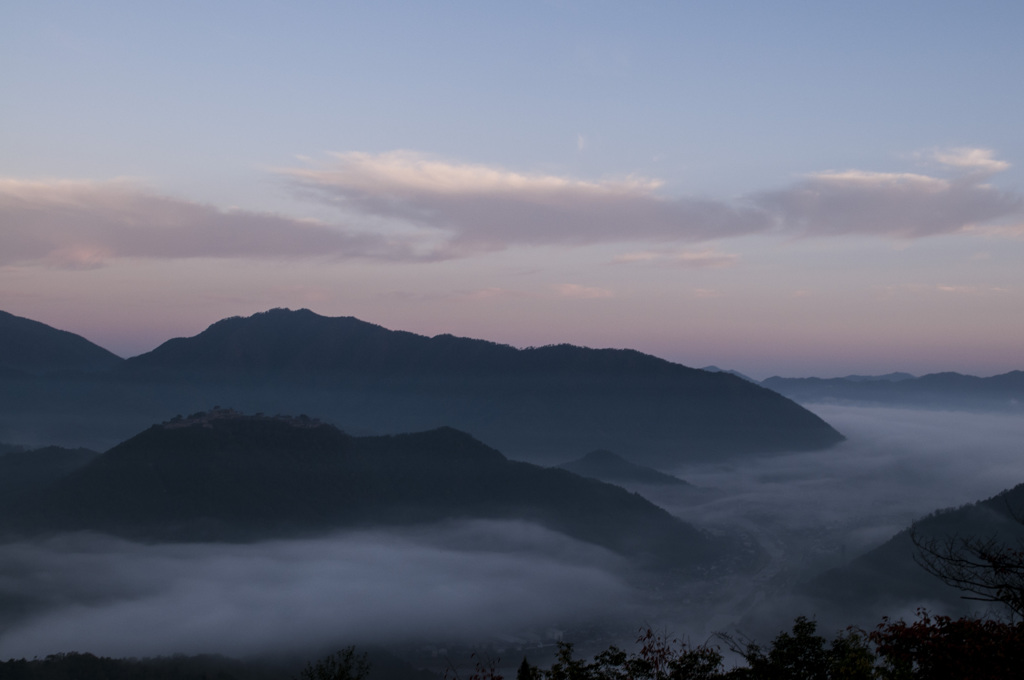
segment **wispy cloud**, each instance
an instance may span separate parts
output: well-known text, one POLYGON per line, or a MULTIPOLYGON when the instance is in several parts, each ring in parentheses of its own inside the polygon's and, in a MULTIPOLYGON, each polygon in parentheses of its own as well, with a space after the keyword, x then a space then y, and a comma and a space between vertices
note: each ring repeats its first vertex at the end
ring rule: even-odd
POLYGON ((531 295, 527 292, 499 287, 487 287, 482 289, 476 290, 471 292, 458 294, 457 297, 472 300, 490 300, 500 298, 517 298, 530 297, 531 295))
POLYGON ((881 286, 875 288, 880 297, 887 298, 906 295, 915 296, 927 296, 956 294, 964 296, 1001 295, 1012 292, 1012 288, 997 286, 962 285, 945 283, 910 283, 906 284, 881 286))
POLYGON ((932 151, 929 155, 935 161, 941 164, 953 167, 989 173, 995 173, 1003 171, 1010 167, 1010 163, 993 158, 996 154, 992 149, 961 147, 932 151))
POLYGON ((61 268, 96 268, 119 256, 169 259, 203 257, 232 258, 372 257, 390 259, 410 259, 420 257, 412 243, 376 234, 336 228, 317 222, 246 210, 223 210, 212 206, 155 194, 132 182, 40 181, 0 180, 0 265, 38 260, 61 268))
POLYGON ((452 256, 516 246, 571 245, 637 241, 701 241, 764 231, 771 227, 770 217, 759 208, 705 199, 670 199, 657 194, 662 182, 650 178, 630 177, 615 180, 587 181, 551 175, 517 173, 500 168, 430 159, 411 152, 394 152, 377 155, 358 153, 333 154, 329 163, 321 167, 282 170, 304 194, 365 214, 408 221, 424 228, 440 230, 449 235, 441 250, 452 256))
POLYGON ((752 194, 735 201, 663 197, 661 181, 636 176, 617 180, 587 181, 550 175, 529 175, 489 166, 449 162, 405 151, 374 155, 362 153, 335 154, 322 166, 282 170, 305 195, 375 217, 399 219, 448 235, 439 252, 448 256, 526 245, 582 245, 613 242, 697 242, 760 233, 801 236, 875 235, 902 239, 952 233, 1022 212, 1023 202, 1018 194, 998 190, 984 183, 987 176, 1009 166, 988 150, 959 148, 931 154, 945 165, 965 171, 952 179, 913 173, 890 173, 855 170, 819 172, 783 189, 752 194))
POLYGON ((585 286, 577 284, 566 283, 557 285, 553 287, 555 291, 560 297, 584 299, 597 299, 614 297, 613 291, 604 288, 585 286))
POLYGON ((680 251, 642 251, 626 253, 617 256, 612 259, 612 263, 622 264, 645 263, 695 268, 715 268, 732 266, 738 262, 739 256, 735 254, 723 253, 712 250, 684 250, 680 251))
POLYGON ((881 173, 857 171, 818 173, 787 189, 760 194, 754 201, 772 214, 777 221, 779 231, 800 236, 872 235, 903 238, 915 238, 959 232, 973 226, 1019 213, 1024 205, 1019 195, 1001 191, 982 183, 983 178, 973 174, 948 180, 913 173, 881 173))
POLYGON ((1002 293, 1009 292, 1007 288, 995 286, 986 286, 982 287, 976 286, 952 285, 939 284, 934 287, 938 292, 948 293, 969 294, 973 295, 991 293, 1002 293))
POLYGON ((862 235, 907 239, 968 231, 1002 237, 1019 235, 1023 201, 1018 193, 1002 191, 986 183, 988 176, 1009 166, 988 150, 960 148, 931 154, 932 158, 960 173, 951 178, 912 173, 889 173, 854 170, 818 172, 788 187, 730 200, 666 197, 660 180, 635 176, 595 181, 545 174, 524 174, 497 167, 432 159, 410 152, 334 154, 324 165, 280 170, 303 196, 343 208, 334 223, 263 212, 222 208, 158 194, 130 181, 34 181, 0 178, 0 265, 34 261, 72 269, 97 268, 116 258, 371 258, 396 261, 444 260, 516 247, 650 244, 650 248, 622 254, 614 262, 642 262, 689 267, 721 267, 735 263, 738 257, 708 249, 677 249, 682 244, 706 243, 751 234, 803 237, 862 235))
POLYGON ((1001 224, 992 224, 988 225, 982 224, 969 226, 964 231, 982 236, 999 238, 1020 239, 1024 238, 1024 222, 1019 223, 1001 224))

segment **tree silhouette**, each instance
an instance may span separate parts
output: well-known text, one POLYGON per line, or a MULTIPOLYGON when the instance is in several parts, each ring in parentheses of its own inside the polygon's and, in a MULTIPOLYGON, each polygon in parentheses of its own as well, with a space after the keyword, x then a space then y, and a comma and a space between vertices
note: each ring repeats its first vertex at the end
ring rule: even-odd
POLYGON ((541 675, 539 670, 536 666, 532 666, 524 655, 524 657, 518 669, 517 673, 516 680, 540 680, 541 675))
POLYGON ((765 648, 752 641, 740 642, 727 635, 719 635, 733 651, 743 658, 748 666, 735 668, 720 677, 750 680, 868 680, 874 677, 875 658, 864 634, 856 629, 850 629, 836 636, 831 642, 817 633, 817 623, 801 615, 794 622, 791 632, 782 632, 765 648))
POLYGON ((874 645, 879 662, 876 676, 882 680, 900 680, 916 678, 931 680, 961 680, 973 678, 1018 678, 1024 665, 1024 624, 1014 624, 988 619, 967 618, 953 619, 947 616, 931 616, 923 610, 918 610, 918 619, 911 623, 884 619, 868 637, 874 645))
POLYGON ((927 538, 912 529, 911 537, 918 551, 914 558, 927 572, 958 589, 972 594, 963 598, 987 602, 1000 603, 1006 606, 1014 617, 1024 617, 1024 544, 1019 543, 1017 549, 995 538, 948 536, 941 539, 927 538))
POLYGON ((300 675, 300 680, 364 680, 369 672, 370 666, 365 653, 357 655, 353 645, 318 660, 315 664, 309 663, 300 675))

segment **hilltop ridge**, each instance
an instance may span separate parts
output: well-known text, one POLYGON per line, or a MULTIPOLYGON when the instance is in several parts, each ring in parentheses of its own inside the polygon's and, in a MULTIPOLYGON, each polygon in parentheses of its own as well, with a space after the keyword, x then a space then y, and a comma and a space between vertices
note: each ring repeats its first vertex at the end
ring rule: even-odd
POLYGON ((818 403, 822 402, 965 409, 994 409, 1018 411, 1024 407, 1024 371, 1018 370, 988 377, 980 377, 951 372, 932 373, 917 377, 907 373, 892 373, 880 376, 848 376, 840 378, 785 378, 774 376, 761 382, 762 385, 802 403, 818 403))
POLYGON ((149 541, 248 541, 320 534, 341 529, 418 524, 459 519, 507 519, 528 521, 661 568, 687 569, 705 566, 728 555, 734 544, 705 534, 639 496, 618 487, 560 470, 512 461, 466 433, 451 428, 376 437, 353 437, 330 425, 302 417, 245 415, 229 409, 216 409, 154 425, 105 452, 55 478, 29 496, 1 500, 0 527, 16 535, 89 530, 149 541))
POLYGON ((67 445, 106 448, 149 423, 208 408, 211 403, 232 404, 248 412, 305 413, 361 434, 408 432, 451 426, 493 443, 514 458, 549 463, 564 461, 566 451, 599 449, 628 450, 638 463, 656 465, 698 459, 824 448, 843 440, 842 435, 816 415, 781 395, 732 375, 698 370, 630 349, 593 349, 565 344, 522 349, 493 342, 444 334, 430 337, 388 329, 350 317, 325 317, 308 310, 275 309, 245 317, 231 317, 217 322, 193 337, 170 339, 152 351, 117 363, 108 370, 73 381, 24 379, 12 381, 7 395, 0 395, 0 441, 43 440, 67 445))
POLYGON ((124 361, 120 357, 78 335, 52 327, 36 321, 0 311, 0 376, 7 375, 31 374, 40 375, 64 372, 96 372, 112 369, 124 361))

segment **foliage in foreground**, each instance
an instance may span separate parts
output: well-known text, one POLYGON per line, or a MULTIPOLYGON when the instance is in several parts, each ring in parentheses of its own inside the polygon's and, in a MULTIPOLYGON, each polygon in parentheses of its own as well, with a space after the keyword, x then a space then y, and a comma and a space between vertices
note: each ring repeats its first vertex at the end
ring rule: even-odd
MULTIPOLYGON (((817 633, 815 622, 803 617, 797 618, 791 631, 781 633, 767 646, 722 635, 718 638, 744 662, 728 670, 719 647, 708 643, 692 646, 647 630, 639 639, 640 650, 629 654, 613 646, 595 656, 592 662, 573 657, 573 644, 560 643, 556 662, 546 671, 522 662, 515 680, 913 680, 954 680, 1016 678, 1024 667, 1024 624, 981 619, 932 616, 919 609, 917 621, 910 623, 885 619, 870 633, 852 627, 829 640, 817 633)), ((503 680, 493 669, 479 669, 470 680, 503 680)))
POLYGON ((350 646, 307 665, 300 675, 300 680, 364 680, 369 672, 370 666, 366 653, 357 655, 354 646, 350 646))
MULTIPOLYGON (((612 645, 589 661, 575 656, 572 643, 560 643, 555 661, 546 671, 532 665, 524 658, 515 680, 957 680, 1018 678, 1024 665, 1024 622, 1010 623, 995 620, 933 616, 921 609, 913 622, 884 620, 871 632, 850 628, 830 640, 818 634, 815 622, 803 617, 797 618, 791 630, 779 634, 767 645, 720 635, 717 639, 742 662, 728 669, 720 645, 708 643, 693 646, 647 630, 638 638, 638 651, 626 652, 612 645)), ((219 657, 170 657, 154 659, 112 659, 68 652, 29 661, 23 659, 0 662, 0 680, 282 680, 281 669, 271 669, 219 657)), ((349 647, 306 666, 298 680, 366 680, 369 670, 368 658, 349 647)), ((504 680, 494 664, 479 664, 468 680, 504 680)))
MULTIPOLYGON (((50 655, 30 660, 13 659, 0 663, 0 680, 284 680, 290 677, 281 668, 257 662, 247 662, 214 655, 185 656, 181 655, 143 659, 99 657, 88 653, 69 652, 50 655)), ((366 680, 370 666, 366 654, 357 654, 354 647, 348 647, 305 666, 299 676, 299 680, 366 680)))
POLYGON ((44 658, 0 660, 0 680, 281 680, 281 670, 214 655, 185 656, 181 655, 146 659, 101 657, 88 653, 69 652, 49 655, 44 658))

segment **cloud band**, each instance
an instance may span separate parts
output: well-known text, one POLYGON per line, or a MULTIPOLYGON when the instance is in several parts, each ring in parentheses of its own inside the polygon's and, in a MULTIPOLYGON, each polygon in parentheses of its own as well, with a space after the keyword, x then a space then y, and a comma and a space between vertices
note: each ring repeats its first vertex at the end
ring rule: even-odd
MULTIPOLYGON (((125 181, 94 182, 0 180, 0 265, 36 261, 64 267, 92 268, 118 257, 165 258, 369 258, 398 261, 441 260, 515 247, 557 246, 570 247, 607 243, 700 243, 754 234, 806 237, 854 235, 913 238, 997 228, 1000 220, 1022 214, 1022 196, 987 185, 988 176, 1009 167, 985 149, 959 149, 933 153, 931 158, 958 173, 952 179, 919 174, 852 171, 816 173, 784 189, 753 194, 733 202, 699 198, 670 198, 659 194, 660 182, 637 177, 593 182, 549 175, 527 175, 489 166, 444 162, 409 152, 334 154, 325 166, 279 170, 300 194, 344 209, 346 221, 332 224, 256 211, 230 210, 160 195, 125 181), (373 227, 383 221, 405 225, 408 229, 386 232, 373 227)), ((729 259, 682 257, 678 263, 689 266, 723 266, 729 259)), ((666 259, 626 255, 622 261, 666 259)))

